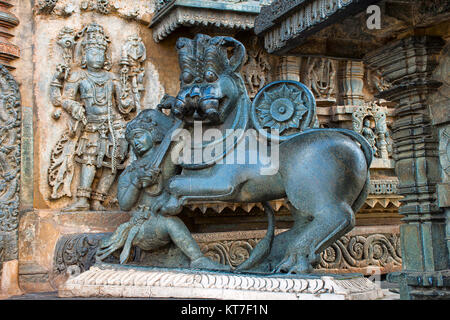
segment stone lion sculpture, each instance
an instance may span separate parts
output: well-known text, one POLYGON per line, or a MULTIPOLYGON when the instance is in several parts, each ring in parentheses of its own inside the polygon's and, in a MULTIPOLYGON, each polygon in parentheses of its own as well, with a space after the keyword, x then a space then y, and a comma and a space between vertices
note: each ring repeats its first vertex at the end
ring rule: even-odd
MULTIPOLYGON (((249 98, 240 72, 245 56, 245 48, 240 42, 230 37, 215 37, 199 34, 194 39, 180 38, 177 43, 181 73, 180 90, 176 97, 165 96, 158 107, 170 110, 170 117, 155 109, 149 130, 166 134, 152 141, 155 154, 142 164, 141 179, 135 179, 141 188, 155 188, 155 194, 145 203, 147 216, 176 217, 186 203, 201 201, 220 201, 249 203, 262 202, 269 218, 268 232, 249 257, 237 270, 282 273, 308 273, 319 260, 319 253, 354 227, 356 213, 366 200, 370 183, 369 169, 372 161, 372 149, 364 137, 354 131, 343 129, 318 129, 314 98, 310 90, 302 84, 294 81, 280 81, 269 84, 260 91, 252 102, 249 98), (274 237, 274 223, 273 212, 266 201, 285 198, 289 200, 294 223, 291 229, 274 237), (214 133, 208 138, 196 141, 195 136, 199 126, 206 132, 214 133), (254 161, 235 161, 240 157, 254 161), (250 143, 252 136, 258 143, 250 143)), ((119 203, 123 209, 130 210, 138 196, 136 192, 121 193, 119 184, 119 203)), ((183 238, 181 247, 187 243, 189 248, 196 248, 186 229, 174 231, 171 240, 175 243, 183 238)), ((137 229, 141 243, 147 239, 155 239, 155 230, 137 229)), ((143 245, 136 242, 122 243, 112 247, 114 235, 109 240, 110 251, 102 249, 103 254, 131 245, 143 245)), ((221 269, 217 264, 208 262, 198 267, 208 269, 221 269)), ((141 147, 130 140, 136 151, 141 147)))

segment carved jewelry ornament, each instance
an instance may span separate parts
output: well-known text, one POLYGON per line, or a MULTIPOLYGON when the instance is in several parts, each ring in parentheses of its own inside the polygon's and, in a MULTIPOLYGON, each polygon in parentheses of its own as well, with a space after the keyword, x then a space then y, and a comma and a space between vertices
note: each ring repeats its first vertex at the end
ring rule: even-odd
POLYGON ((251 115, 254 126, 258 130, 265 136, 274 139, 285 140, 290 139, 293 135, 306 129, 312 127, 315 115, 315 100, 310 90, 304 85, 298 82, 290 81, 277 81, 266 86, 258 93, 253 102, 251 110, 251 115), (265 130, 277 130, 280 136, 274 136, 265 130))

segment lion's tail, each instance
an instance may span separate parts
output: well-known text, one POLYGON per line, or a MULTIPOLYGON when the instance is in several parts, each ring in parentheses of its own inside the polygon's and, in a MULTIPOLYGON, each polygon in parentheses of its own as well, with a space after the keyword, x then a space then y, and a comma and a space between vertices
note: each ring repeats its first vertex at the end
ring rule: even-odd
POLYGON ((268 221, 268 228, 265 237, 260 241, 258 243, 252 251, 248 259, 238 266, 235 270, 236 272, 248 270, 255 266, 268 256, 270 252, 272 245, 274 237, 275 231, 275 216, 274 212, 272 208, 268 202, 263 202, 264 211, 267 215, 268 221))

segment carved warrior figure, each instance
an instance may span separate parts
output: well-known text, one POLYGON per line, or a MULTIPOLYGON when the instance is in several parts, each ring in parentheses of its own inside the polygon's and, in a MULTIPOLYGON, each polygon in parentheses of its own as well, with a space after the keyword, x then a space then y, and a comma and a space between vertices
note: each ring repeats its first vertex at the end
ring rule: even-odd
MULTIPOLYGON (((181 212, 183 204, 194 201, 264 202, 269 219, 268 233, 238 270, 252 270, 295 273, 310 272, 320 258, 320 252, 354 227, 355 213, 364 204, 370 186, 369 169, 372 159, 372 149, 366 140, 359 134, 351 130, 341 129, 312 129, 316 119, 314 98, 310 90, 303 84, 292 81, 275 82, 262 89, 251 104, 240 72, 245 56, 245 47, 232 37, 211 37, 199 34, 194 39, 180 38, 177 43, 181 73, 180 91, 176 97, 165 96, 159 107, 171 110, 173 116, 181 120, 185 129, 192 130, 195 125, 194 120, 200 121, 205 128, 213 128, 224 135, 212 142, 190 145, 186 143, 182 152, 199 150, 223 143, 225 144, 227 129, 257 129, 264 139, 270 142, 269 149, 275 150, 279 141, 279 159, 280 168, 265 175, 260 174, 269 162, 267 154, 259 154, 255 164, 240 164, 230 159, 245 140, 241 134, 233 138, 234 143, 223 152, 218 152, 212 161, 187 162, 183 161, 175 163, 179 171, 171 172, 163 166, 159 167, 162 177, 167 173, 170 177, 160 195, 165 201, 153 201, 148 211, 159 216, 173 216, 181 212), (265 202, 285 197, 292 203, 291 213, 294 217, 294 226, 288 231, 274 237, 273 212, 265 202), (282 133, 265 130, 285 128, 282 133)), ((133 203, 136 197, 136 191, 119 195, 120 203, 133 203)), ((179 144, 169 144, 165 157, 171 160, 179 144)), ((147 185, 147 180, 134 179, 132 183, 143 188, 147 185)), ((154 116, 156 122, 150 130, 163 126, 163 122, 154 116)), ((152 170, 144 168, 150 175, 156 168, 152 165, 159 162, 150 161, 152 170)), ((244 144, 243 149, 247 156, 253 151, 244 144)), ((127 246, 119 241, 116 249, 127 246)), ((153 239, 149 229, 148 236, 153 239)))
POLYGON ((192 268, 199 268, 229 270, 226 266, 214 262, 203 255, 198 245, 181 219, 175 216, 161 214, 152 208, 170 201, 170 195, 165 191, 168 179, 176 174, 177 169, 169 157, 164 156, 170 144, 171 132, 179 126, 180 121, 176 122, 171 118, 156 110, 145 110, 127 125, 126 138, 133 148, 138 159, 129 165, 119 178, 118 193, 119 204, 122 210, 129 210, 134 209, 132 219, 128 222, 121 225, 111 237, 102 241, 97 252, 97 258, 101 261, 117 250, 123 248, 120 257, 120 262, 124 263, 128 260, 132 246, 137 246, 144 250, 153 250, 158 249, 172 242, 190 259, 192 268))
MULTIPOLYGON (((107 52, 110 40, 100 25, 94 23, 87 26, 76 34, 69 29, 65 29, 61 32, 58 43, 64 48, 64 56, 65 64, 58 67, 51 86, 51 98, 55 107, 62 107, 71 117, 68 129, 62 136, 52 152, 51 163, 49 170, 49 182, 52 187, 51 199, 58 199, 65 195, 71 196, 70 187, 73 176, 73 161, 81 165, 80 176, 75 201, 64 211, 97 210, 105 210, 103 203, 113 182, 119 170, 124 168, 124 163, 128 154, 128 145, 124 136, 127 117, 137 106, 136 100, 140 97, 137 89, 131 97, 128 92, 138 81, 130 85, 126 81, 136 75, 133 74, 129 77, 122 72, 122 82, 112 73, 108 71, 112 65, 107 58, 107 52), (75 43, 79 38, 83 39, 81 43, 82 54, 81 71, 71 71, 70 63, 75 43), (100 169, 100 177, 95 190, 92 190, 93 180, 100 169)), ((57 110, 53 118, 58 119, 60 115, 57 110)), ((127 55, 121 61, 129 61, 127 55)), ((128 54, 130 50, 123 50, 128 54)))

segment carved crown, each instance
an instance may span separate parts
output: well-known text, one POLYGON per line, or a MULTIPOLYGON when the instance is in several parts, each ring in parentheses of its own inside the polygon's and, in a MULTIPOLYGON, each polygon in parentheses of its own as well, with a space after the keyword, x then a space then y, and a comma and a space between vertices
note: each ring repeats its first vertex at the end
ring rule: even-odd
POLYGON ((81 44, 85 51, 90 48, 98 48, 102 50, 106 51, 110 42, 109 38, 104 32, 103 27, 95 23, 93 23, 83 28, 83 29, 79 34, 80 37, 84 36, 84 39, 81 44))

